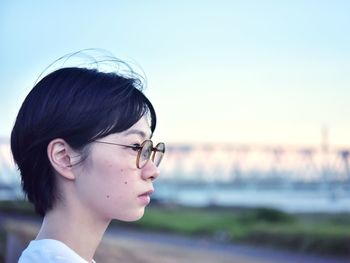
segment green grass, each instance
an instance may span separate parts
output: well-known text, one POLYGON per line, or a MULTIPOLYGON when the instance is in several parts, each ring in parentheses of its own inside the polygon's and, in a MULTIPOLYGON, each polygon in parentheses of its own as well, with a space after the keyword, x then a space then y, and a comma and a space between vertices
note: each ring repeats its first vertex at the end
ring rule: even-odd
MULTIPOLYGON (((176 206, 162 206, 150 205, 146 210, 144 217, 140 220, 136 222, 128 223, 116 221, 112 222, 111 227, 118 226, 137 228, 148 230, 176 233, 192 236, 203 237, 220 241, 253 244, 283 248, 321 254, 350 256, 350 215, 345 213, 341 214, 288 214, 277 210, 264 208, 222 208, 218 207, 198 208, 192 208, 176 206)), ((32 206, 26 202, 22 201, 20 202, 0 202, 0 211, 10 213, 19 213, 29 215, 35 215, 32 206)))
POLYGON ((278 224, 262 223, 258 223, 252 226, 249 232, 243 239, 244 242, 269 245, 273 247, 280 247, 307 252, 312 252, 320 254, 345 255, 350 255, 350 226, 340 226, 329 224, 303 224, 298 222, 296 223, 288 224, 284 223, 278 224))
POLYGON ((251 209, 196 208, 174 207, 176 208, 154 207, 150 206, 141 220, 133 223, 126 223, 114 222, 113 225, 121 225, 131 227, 137 227, 150 230, 172 232, 193 236, 204 236, 213 239, 224 241, 254 244, 302 251, 321 254, 336 255, 350 255, 350 226, 349 215, 345 214, 341 215, 300 215, 292 215, 275 210, 263 208, 251 209))
POLYGON ((0 211, 4 213, 11 213, 25 215, 31 215, 36 216, 33 206, 33 205, 28 202, 24 200, 19 200, 15 201, 0 201, 0 211))
POLYGON ((5 260, 6 241, 6 233, 4 228, 1 224, 0 226, 0 262, 4 262, 5 260))
POLYGON ((186 234, 210 234, 218 230, 218 226, 227 226, 232 224, 232 221, 236 220, 236 217, 231 213, 224 213, 226 212, 217 213, 203 210, 189 209, 184 208, 180 209, 170 210, 165 210, 161 208, 154 208, 147 211, 143 219, 139 221, 134 223, 139 226, 146 227, 152 229, 156 229, 172 231, 178 232, 186 234))

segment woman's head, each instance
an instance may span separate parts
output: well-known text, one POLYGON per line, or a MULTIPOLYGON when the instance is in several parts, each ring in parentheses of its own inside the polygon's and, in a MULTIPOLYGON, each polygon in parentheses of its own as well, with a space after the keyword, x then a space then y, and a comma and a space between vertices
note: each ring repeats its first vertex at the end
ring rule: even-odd
MULTIPOLYGON (((153 106, 140 90, 141 82, 139 78, 128 77, 114 73, 107 73, 92 69, 72 67, 57 70, 44 77, 30 92, 23 103, 17 117, 11 136, 11 146, 14 158, 21 172, 23 189, 28 198, 34 205, 37 212, 43 216, 48 211, 53 208, 55 202, 59 197, 56 174, 57 170, 52 164, 48 152, 48 145, 54 140, 59 138, 80 155, 78 161, 83 163, 90 153, 90 143, 113 134, 119 134, 129 129, 143 119, 148 123, 150 135, 154 132, 156 124, 156 116, 153 106)), ((78 164, 72 162, 73 166, 78 164)))

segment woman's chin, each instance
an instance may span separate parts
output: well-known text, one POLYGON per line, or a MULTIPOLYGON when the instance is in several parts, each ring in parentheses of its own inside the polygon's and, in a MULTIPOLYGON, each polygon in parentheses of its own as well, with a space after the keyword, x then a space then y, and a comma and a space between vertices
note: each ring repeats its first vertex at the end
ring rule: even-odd
POLYGON ((143 208, 139 210, 134 212, 135 213, 131 213, 120 218, 116 218, 117 220, 127 222, 132 222, 140 220, 143 217, 144 213, 144 208, 143 208))

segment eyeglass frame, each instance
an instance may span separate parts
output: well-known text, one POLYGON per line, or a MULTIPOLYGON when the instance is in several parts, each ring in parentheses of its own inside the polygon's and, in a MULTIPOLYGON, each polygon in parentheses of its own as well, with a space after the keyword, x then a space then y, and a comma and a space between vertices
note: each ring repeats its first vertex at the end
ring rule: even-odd
MULTIPOLYGON (((140 144, 142 145, 127 145, 115 143, 101 141, 97 140, 93 141, 93 142, 105 144, 112 145, 120 146, 133 149, 133 150, 137 150, 136 167, 139 169, 141 169, 146 166, 146 165, 151 158, 153 163, 154 161, 155 155, 157 151, 160 152, 162 152, 164 156, 165 150, 165 143, 161 142, 157 143, 157 144, 154 148, 153 145, 153 141, 149 139, 147 139, 140 144), (151 148, 151 153, 148 159, 142 167, 141 168, 139 164, 142 150, 142 149, 144 146, 148 141, 151 142, 152 147, 151 148), (164 151, 161 151, 157 149, 157 146, 161 144, 163 144, 164 146, 164 151)), ((159 165, 161 161, 160 161, 158 165, 159 165)))

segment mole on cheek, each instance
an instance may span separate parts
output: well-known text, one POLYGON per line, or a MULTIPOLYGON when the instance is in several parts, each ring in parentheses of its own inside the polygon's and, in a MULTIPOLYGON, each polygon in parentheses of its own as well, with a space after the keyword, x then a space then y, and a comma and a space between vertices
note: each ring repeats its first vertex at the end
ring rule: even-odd
POLYGON ((109 198, 111 196, 108 195, 105 197, 109 198))
POLYGON ((123 169, 121 169, 120 172, 123 172, 123 169))
POLYGON ((126 180, 124 183, 125 185, 129 183, 127 182, 126 180))

